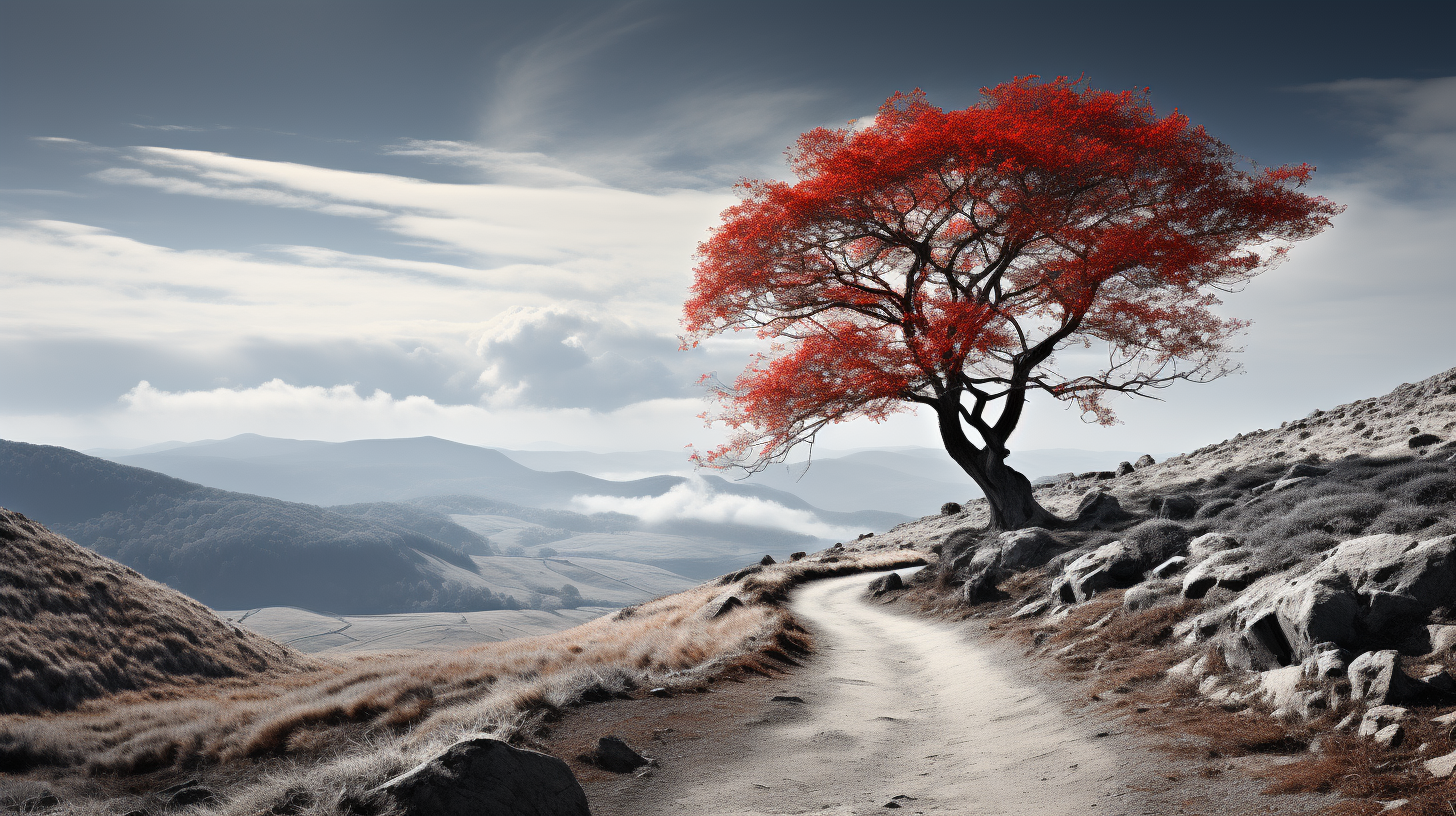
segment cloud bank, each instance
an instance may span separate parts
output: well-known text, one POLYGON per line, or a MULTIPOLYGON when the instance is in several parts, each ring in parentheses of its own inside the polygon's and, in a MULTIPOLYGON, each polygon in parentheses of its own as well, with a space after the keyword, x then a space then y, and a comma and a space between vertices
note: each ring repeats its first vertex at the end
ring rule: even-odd
POLYGON ((789 530, 823 539, 850 539, 859 531, 822 522, 811 512, 787 507, 759 498, 717 492, 702 478, 692 477, 659 496, 626 498, 594 495, 575 496, 572 501, 572 508, 582 513, 619 512, 635 516, 650 524, 682 519, 789 530))

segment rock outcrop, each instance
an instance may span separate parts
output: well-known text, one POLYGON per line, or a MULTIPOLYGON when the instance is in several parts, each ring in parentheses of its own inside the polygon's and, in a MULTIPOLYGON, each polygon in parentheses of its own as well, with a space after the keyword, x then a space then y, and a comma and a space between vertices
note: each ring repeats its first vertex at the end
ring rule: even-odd
POLYGON ((515 748, 500 740, 482 735, 462 740, 408 772, 387 782, 375 790, 391 798, 401 813, 412 816, 590 816, 584 791, 564 761, 546 754, 515 748))

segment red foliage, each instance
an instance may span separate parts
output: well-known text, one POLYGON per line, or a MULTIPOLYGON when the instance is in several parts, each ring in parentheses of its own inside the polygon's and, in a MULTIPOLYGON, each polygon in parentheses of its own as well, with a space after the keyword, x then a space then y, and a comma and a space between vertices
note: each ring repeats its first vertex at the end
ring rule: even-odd
POLYGON ((724 421, 739 431, 729 444, 700 458, 705 465, 773 461, 829 423, 862 416, 878 419, 917 402, 960 413, 989 446, 1003 447, 1018 418, 1026 390, 1040 390, 1075 404, 1103 424, 1115 420, 1100 398, 1109 390, 1136 393, 1181 379, 1207 380, 1226 373, 1227 341, 1247 324, 1213 314, 1216 292, 1233 290, 1280 259, 1291 242, 1318 234, 1343 207, 1300 191, 1314 169, 1307 166, 1244 170, 1231 150, 1177 112, 1159 118, 1142 92, 1103 92, 1064 78, 1044 83, 1030 76, 984 90, 981 104, 949 112, 929 104, 920 91, 890 97, 868 127, 805 132, 790 155, 797 183, 747 180, 740 185, 741 199, 702 245, 684 321, 691 342, 730 329, 751 329, 779 341, 721 395, 724 421), (1054 369, 1054 352, 1072 344, 1105 346, 1109 363, 1099 372, 1063 376, 1054 369), (986 404, 1009 397, 994 427, 980 417, 986 404), (975 411, 960 407, 969 395, 975 411))

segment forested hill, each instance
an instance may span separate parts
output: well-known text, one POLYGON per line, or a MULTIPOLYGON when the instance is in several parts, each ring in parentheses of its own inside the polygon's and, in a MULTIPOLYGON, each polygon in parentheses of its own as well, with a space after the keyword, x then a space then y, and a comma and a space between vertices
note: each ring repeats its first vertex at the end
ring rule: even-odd
POLYGON ((429 508, 382 505, 334 510, 206 487, 142 469, 87 456, 68 449, 0 440, 0 507, 21 512, 73 540, 216 608, 246 608, 269 605, 299 606, 322 611, 358 613, 454 608, 485 609, 514 605, 481 587, 445 586, 438 561, 475 573, 478 568, 462 548, 489 553, 488 541, 429 508))

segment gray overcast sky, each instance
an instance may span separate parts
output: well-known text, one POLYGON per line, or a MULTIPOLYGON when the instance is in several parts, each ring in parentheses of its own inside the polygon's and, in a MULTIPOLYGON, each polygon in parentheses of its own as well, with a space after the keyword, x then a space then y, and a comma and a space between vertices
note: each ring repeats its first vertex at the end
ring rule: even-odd
MULTIPOLYGON (((979 88, 1025 74, 1086 76, 1097 88, 1148 87, 1161 110, 1181 109, 1239 152, 1263 164, 1306 161, 1318 166, 1316 190, 1351 206, 1328 234, 1295 249, 1291 261, 1228 300, 1227 311, 1257 321, 1245 340, 1244 375, 1119 407, 1124 426, 1089 428, 1056 406, 1036 405, 1012 446, 1180 451, 1456 366, 1456 285, 1450 240, 1456 209, 1456 3, 1416 3, 1178 3, 779 3, 193 2, 1 2, 0 16, 0 437, 83 447, 224 436, 242 432, 331 439, 427 434, 508 447, 543 441, 600 449, 666 448, 711 442, 692 383, 702 371, 734 372, 752 348, 747 341, 719 341, 689 354, 675 351, 677 310, 691 277, 691 254, 743 176, 783 176, 783 149, 804 129, 868 115, 892 92, 920 87, 945 108, 973 104, 979 88)), ((908 415, 879 426, 844 426, 824 440, 829 446, 936 444, 928 422, 908 415)))

